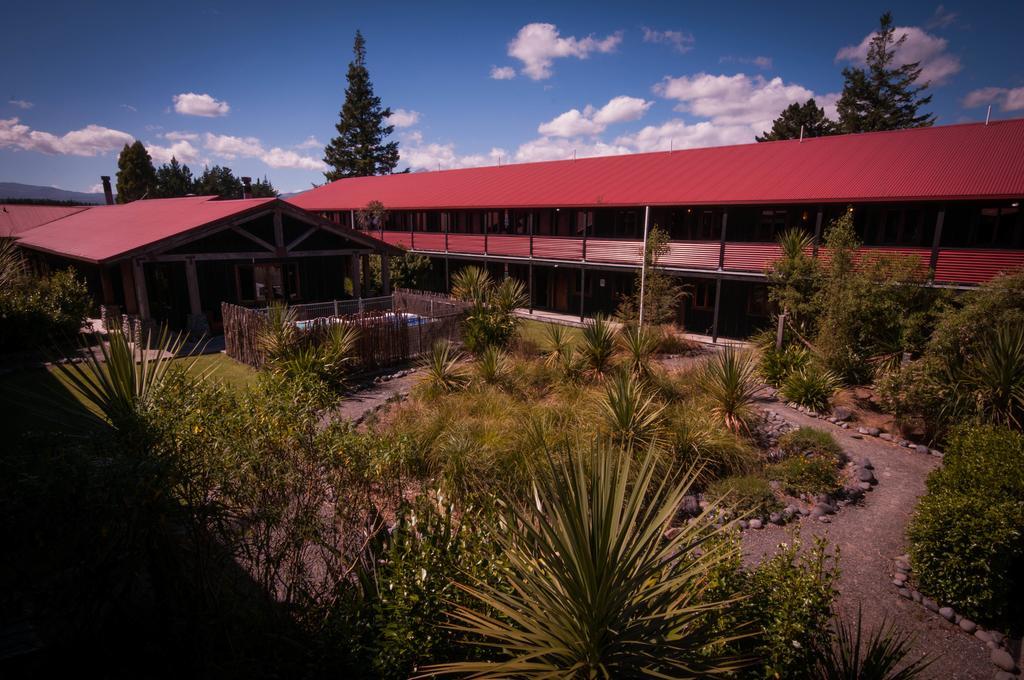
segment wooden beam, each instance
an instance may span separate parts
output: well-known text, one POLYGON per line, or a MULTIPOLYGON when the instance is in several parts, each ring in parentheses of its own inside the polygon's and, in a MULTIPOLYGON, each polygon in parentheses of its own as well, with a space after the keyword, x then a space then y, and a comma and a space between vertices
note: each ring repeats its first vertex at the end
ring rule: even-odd
POLYGON ((134 280, 135 290, 137 301, 138 315, 141 319, 146 320, 150 319, 150 312, 143 260, 135 257, 132 261, 132 269, 134 280))
POLYGON ((239 252, 155 255, 144 259, 150 262, 183 262, 190 258, 196 261, 206 261, 287 260, 299 258, 345 256, 360 254, 369 254, 375 251, 367 249, 346 249, 339 250, 301 251, 290 253, 283 257, 271 252, 239 252))
POLYGON ((275 247, 271 244, 245 230, 238 226, 232 225, 228 229, 256 243, 270 252, 275 252, 275 247))
POLYGON ((201 299, 194 257, 185 260, 185 266, 190 308, 191 315, 198 315, 202 313, 201 299))
POLYGON ((105 305, 112 305, 116 304, 114 293, 113 284, 109 267, 102 264, 98 266, 100 275, 103 303, 105 305))
POLYGON ((275 210, 273 214, 273 222, 275 245, 279 248, 285 248, 283 229, 283 225, 282 214, 280 210, 275 210))
POLYGON ((722 277, 716 278, 715 294, 715 298, 713 316, 712 337, 713 343, 717 343, 718 336, 719 314, 721 297, 722 277))
POLYGON ((390 265, 390 256, 384 254, 380 254, 381 262, 382 289, 382 295, 386 296, 391 294, 390 265))
POLYGON ((125 312, 129 314, 137 314, 138 310, 135 289, 133 268, 130 261, 122 261, 119 266, 122 279, 122 286, 124 293, 124 304, 125 312))
POLYGON ((362 296, 361 289, 361 280, 360 269, 361 259, 360 255, 350 255, 350 278, 352 282, 352 294, 354 298, 359 298, 362 296))
POLYGON ((290 251, 318 230, 318 227, 314 226, 309 229, 303 233, 297 238, 290 243, 286 245, 286 250, 290 251))

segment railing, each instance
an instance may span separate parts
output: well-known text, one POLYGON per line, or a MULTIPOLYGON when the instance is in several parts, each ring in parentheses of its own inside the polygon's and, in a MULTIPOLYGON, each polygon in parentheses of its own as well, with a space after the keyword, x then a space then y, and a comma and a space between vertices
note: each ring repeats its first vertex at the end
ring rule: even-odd
POLYGON ((304 321, 322 317, 332 317, 346 316, 368 312, 391 311, 393 303, 391 295, 382 297, 353 299, 347 300, 290 305, 289 308, 295 312, 297 321, 304 321))

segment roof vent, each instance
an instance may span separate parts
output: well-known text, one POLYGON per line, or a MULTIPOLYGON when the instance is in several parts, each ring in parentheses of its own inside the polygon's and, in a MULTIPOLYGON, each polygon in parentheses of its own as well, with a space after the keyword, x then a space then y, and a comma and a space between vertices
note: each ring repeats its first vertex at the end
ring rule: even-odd
POLYGON ((251 177, 240 177, 243 185, 243 190, 242 199, 252 199, 252 194, 251 177))

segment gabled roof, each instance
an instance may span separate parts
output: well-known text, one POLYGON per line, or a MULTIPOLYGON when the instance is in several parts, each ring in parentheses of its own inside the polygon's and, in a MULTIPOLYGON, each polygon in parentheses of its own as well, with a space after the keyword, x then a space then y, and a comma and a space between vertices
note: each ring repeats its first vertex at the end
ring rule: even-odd
POLYGON ((361 209, 371 201, 381 201, 387 209, 497 208, 514 207, 808 203, 1015 198, 1024 197, 1024 118, 980 124, 967 124, 698 149, 372 177, 343 179, 287 199, 302 208, 316 211, 361 209))
POLYGON ((10 238, 46 223, 93 208, 93 206, 67 206, 24 204, 0 204, 0 238, 10 238))

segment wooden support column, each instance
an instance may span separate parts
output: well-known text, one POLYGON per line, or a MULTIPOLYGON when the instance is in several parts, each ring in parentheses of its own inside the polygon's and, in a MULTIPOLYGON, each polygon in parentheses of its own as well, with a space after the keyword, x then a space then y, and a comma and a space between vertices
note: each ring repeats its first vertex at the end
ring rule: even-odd
POLYGON ((944 207, 938 211, 929 265, 930 273, 930 277, 934 279, 934 273, 936 269, 939 257, 942 234, 944 223, 944 216, 945 212, 944 207))
POLYGON ((451 286, 450 285, 449 263, 449 259, 446 253, 444 260, 444 270, 445 290, 450 293, 451 286))
POLYGON ((150 320, 150 312, 148 295, 145 277, 144 265, 141 259, 136 258, 132 260, 132 273, 133 273, 137 307, 137 314, 143 320, 150 320))
POLYGON ((362 288, 363 294, 366 295, 370 293, 371 289, 371 270, 369 258, 369 255, 363 255, 361 266, 363 279, 362 288))
POLYGON ((130 261, 122 261, 120 264, 120 270, 122 281, 122 286, 124 293, 124 311, 128 314, 137 314, 138 310, 134 279, 134 275, 132 265, 130 261))
POLYGON ((350 279, 352 283, 352 294, 353 298, 359 298, 362 296, 361 287, 361 280, 360 267, 361 259, 359 255, 355 254, 350 256, 350 279))
POLYGON ((723 210, 721 231, 720 240, 720 253, 718 270, 724 269, 724 261, 726 245, 727 219, 728 215, 727 210, 723 210))
POLYGON ((280 210, 275 210, 273 214, 273 223, 275 244, 278 256, 284 256, 286 247, 284 240, 282 214, 280 210))
POLYGON ((382 295, 387 296, 391 294, 390 262, 390 256, 382 254, 380 255, 381 261, 382 295))
POLYGON ((202 309, 200 293, 195 262, 193 258, 188 258, 185 262, 185 266, 190 308, 191 315, 198 315, 202 314, 202 309))
POLYGON ((817 257, 821 239, 821 234, 823 219, 823 208, 819 207, 817 212, 815 226, 813 241, 813 251, 812 256, 816 258, 817 257))
POLYGON ((580 270, 580 321, 583 322, 585 317, 585 268, 581 267, 580 270))
POLYGON ((110 271, 109 266, 101 264, 99 266, 103 303, 106 306, 116 305, 113 284, 110 271))
POLYGON ((531 259, 528 265, 528 310, 531 315, 533 312, 533 286, 534 278, 533 263, 531 259))
POLYGON ((719 314, 721 297, 722 279, 720 275, 716 280, 715 297, 713 312, 713 317, 712 338, 714 343, 717 343, 719 322, 719 314))

